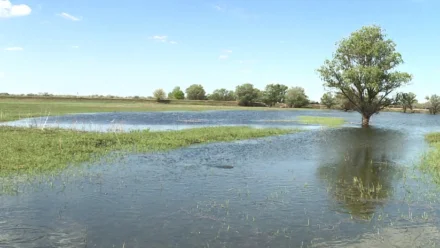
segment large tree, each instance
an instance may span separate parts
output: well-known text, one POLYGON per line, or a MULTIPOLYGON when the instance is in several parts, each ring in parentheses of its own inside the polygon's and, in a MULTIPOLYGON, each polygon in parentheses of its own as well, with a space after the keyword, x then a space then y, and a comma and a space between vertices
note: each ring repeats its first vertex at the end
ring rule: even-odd
POLYGON ((284 103, 286 92, 288 88, 286 85, 278 84, 271 84, 267 85, 264 92, 263 93, 263 102, 268 105, 271 106, 275 105, 277 103, 284 103))
POLYGON ((416 95, 414 93, 410 92, 408 93, 398 93, 396 97, 396 103, 401 105, 404 113, 406 113, 408 107, 412 112, 413 108, 413 105, 417 103, 416 95))
POLYGON ((403 63, 402 55, 396 51, 396 45, 390 38, 388 40, 381 27, 373 25, 364 27, 357 31, 352 33, 349 37, 341 40, 335 53, 332 60, 326 60, 323 66, 318 70, 325 87, 339 91, 354 105, 354 109, 362 115, 362 126, 369 127, 370 117, 391 104, 392 100, 388 97, 394 90, 410 82, 412 78, 410 74, 397 71, 396 67, 403 63))
POLYGON ((239 102, 239 105, 244 106, 251 106, 256 102, 259 100, 260 95, 260 91, 256 88, 254 88, 253 84, 247 83, 236 87, 236 91, 235 94, 239 102))
POLYGON ((174 88, 173 91, 168 94, 168 98, 173 99, 181 100, 185 98, 185 94, 184 93, 180 88, 180 86, 179 88, 178 86, 174 88))
POLYGON ((212 94, 208 96, 209 101, 210 100, 219 101, 234 101, 235 99, 235 93, 232 91, 222 88, 220 89, 214 90, 212 94))
POLYGON ((304 88, 300 87, 293 87, 289 89, 288 89, 286 93, 286 97, 285 102, 289 107, 298 108, 303 107, 309 104, 309 100, 307 94, 306 96, 304 88))
POLYGON ((187 98, 190 100, 205 100, 206 98, 206 93, 202 85, 198 84, 194 84, 192 85, 186 89, 187 98))

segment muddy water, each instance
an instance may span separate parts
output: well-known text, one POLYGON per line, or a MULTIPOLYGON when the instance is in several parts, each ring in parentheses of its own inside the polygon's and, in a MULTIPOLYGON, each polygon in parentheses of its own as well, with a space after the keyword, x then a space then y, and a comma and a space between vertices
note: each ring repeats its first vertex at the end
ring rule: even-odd
MULTIPOLYGON (((372 129, 363 129, 350 126, 334 129, 314 129, 295 134, 254 140, 194 146, 165 153, 145 154, 133 154, 110 164, 98 164, 68 171, 62 175, 42 181, 11 186, 0 197, 0 247, 418 247, 437 247, 440 241, 438 191, 428 181, 417 179, 420 175, 412 169, 427 146, 423 139, 423 133, 438 130, 440 117, 424 115, 405 115, 397 113, 383 113, 374 117, 372 129)), ((178 113, 182 120, 209 120, 206 125, 237 125, 297 126, 289 122, 272 123, 266 120, 294 119, 300 115, 341 116, 349 122, 359 121, 359 115, 352 113, 328 112, 231 112, 222 111, 203 113, 178 113)), ((176 113, 147 113, 82 115, 59 117, 57 123, 67 123, 76 118, 104 124, 114 119, 123 120, 126 125, 175 125, 176 113)))

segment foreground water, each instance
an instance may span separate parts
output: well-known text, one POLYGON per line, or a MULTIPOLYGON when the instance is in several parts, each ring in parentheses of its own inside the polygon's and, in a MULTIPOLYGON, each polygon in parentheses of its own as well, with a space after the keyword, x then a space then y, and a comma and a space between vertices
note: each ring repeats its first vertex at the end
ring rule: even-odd
POLYGON ((247 125, 297 127, 298 123, 284 121, 293 120, 300 115, 337 116, 346 119, 348 123, 345 127, 333 129, 314 129, 295 134, 240 142, 200 145, 164 153, 146 154, 133 154, 117 161, 72 169, 61 175, 43 180, 26 180, 21 183, 4 182, 0 199, 0 247, 405 247, 438 247, 440 242, 438 192, 435 185, 419 178, 420 174, 412 169, 427 148, 423 135, 440 128, 440 117, 418 114, 383 113, 373 117, 374 128, 362 129, 350 124, 359 122, 359 114, 330 111, 295 112, 273 111, 237 112, 222 111, 218 112, 123 113, 63 116, 46 121, 66 126, 74 120, 85 123, 89 120, 96 125, 119 121, 122 129, 131 128, 159 127, 164 124, 174 128, 182 120, 188 120, 185 127, 193 127, 195 120, 205 120, 205 125, 247 125))

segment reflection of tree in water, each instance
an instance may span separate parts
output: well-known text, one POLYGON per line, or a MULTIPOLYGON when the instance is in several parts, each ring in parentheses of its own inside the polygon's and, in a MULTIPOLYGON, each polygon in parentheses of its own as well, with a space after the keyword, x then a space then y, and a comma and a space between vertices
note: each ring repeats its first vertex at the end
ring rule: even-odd
POLYGON ((366 218, 374 212, 377 206, 381 205, 392 193, 392 179, 398 170, 398 166, 393 162, 393 158, 397 157, 403 153, 402 146, 403 137, 402 134, 391 131, 372 129, 349 129, 345 130, 335 130, 330 140, 325 147, 323 163, 318 169, 319 178, 326 183, 328 192, 340 205, 343 208, 355 217, 360 218, 366 218))

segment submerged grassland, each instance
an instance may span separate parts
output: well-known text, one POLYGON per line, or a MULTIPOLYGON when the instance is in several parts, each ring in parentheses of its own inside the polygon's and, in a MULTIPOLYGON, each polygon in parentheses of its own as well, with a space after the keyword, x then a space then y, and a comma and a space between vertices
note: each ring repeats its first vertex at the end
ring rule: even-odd
POLYGON ((345 122, 343 118, 330 117, 310 116, 299 116, 299 122, 305 124, 315 124, 332 127, 337 127, 343 125, 345 122))
POLYGON ((239 140, 285 134, 295 132, 294 130, 270 128, 266 129, 256 129, 248 127, 213 127, 192 129, 177 131, 155 132, 143 131, 121 132, 88 132, 58 129, 46 129, 7 127, 0 127, 0 175, 36 173, 54 171, 66 168, 68 165, 95 161, 112 152, 149 152, 166 150, 189 146, 193 144, 239 140))
POLYGON ((423 171, 428 172, 436 183, 440 184, 440 132, 435 132, 437 133, 431 133, 425 136, 425 139, 430 143, 431 147, 430 151, 423 156, 421 166, 420 166, 423 171))

